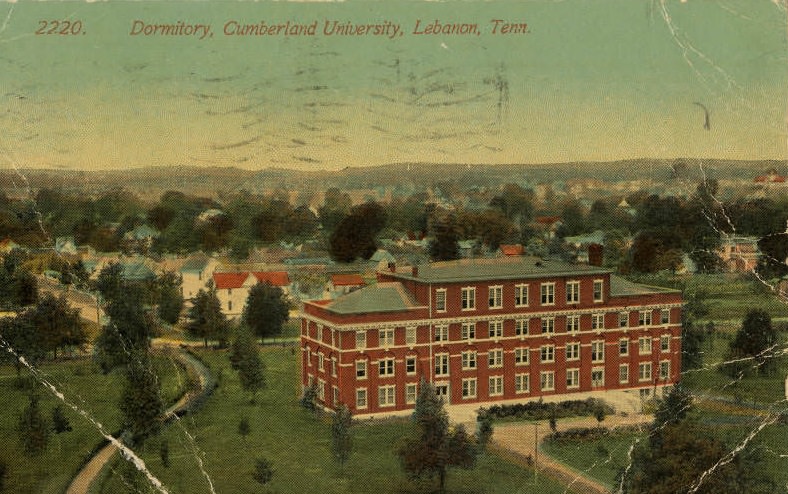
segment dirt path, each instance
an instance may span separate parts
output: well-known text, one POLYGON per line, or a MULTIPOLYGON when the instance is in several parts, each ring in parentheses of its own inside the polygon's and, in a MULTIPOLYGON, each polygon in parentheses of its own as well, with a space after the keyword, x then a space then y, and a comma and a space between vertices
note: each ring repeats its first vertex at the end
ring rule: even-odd
MULTIPOLYGON (((163 413, 165 422, 184 412, 191 403, 201 398, 212 391, 215 385, 215 380, 208 368, 204 366, 201 362, 185 351, 179 350, 178 356, 185 365, 189 366, 198 377, 198 385, 193 389, 187 392, 174 404, 163 413)), ((66 494, 88 494, 92 485, 114 456, 118 449, 115 445, 110 443, 100 449, 78 473, 74 478, 66 491, 66 494)))
MULTIPOLYGON (((535 433, 534 422, 524 422, 501 424, 495 424, 492 442, 492 447, 504 456, 531 467, 535 466, 539 473, 547 475, 567 486, 569 490, 584 494, 590 493, 603 494, 608 494, 611 490, 601 483, 552 458, 543 452, 541 448, 537 451, 534 444, 540 444, 551 433, 548 423, 545 421, 537 424, 535 433)), ((649 424, 653 419, 653 415, 633 414, 626 416, 607 416, 603 424, 607 428, 623 425, 630 425, 649 424)), ((596 419, 592 417, 560 419, 556 427, 560 431, 575 427, 594 427, 598 425, 596 419)))

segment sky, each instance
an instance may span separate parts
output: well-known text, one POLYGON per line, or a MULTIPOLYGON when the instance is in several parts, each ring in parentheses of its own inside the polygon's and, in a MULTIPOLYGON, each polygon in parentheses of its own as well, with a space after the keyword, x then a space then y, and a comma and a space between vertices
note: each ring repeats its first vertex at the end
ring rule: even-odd
POLYGON ((477 163, 541 163, 652 158, 788 159, 788 53, 785 3, 775 0, 612 0, 389 2, 156 2, 144 1, 0 3, 0 157, 5 167, 102 170, 175 165, 326 169, 408 162, 477 163), (318 24, 315 36, 225 36, 223 27, 232 20, 240 24, 318 24), (325 21, 399 24, 402 36, 328 36, 321 33, 325 21), (131 35, 135 20, 148 24, 210 24, 212 37, 131 35), (414 34, 415 27, 436 22, 478 24, 478 35, 414 34), (492 34, 492 19, 528 26, 525 34, 492 34), (52 20, 67 21, 77 34, 34 34, 53 27, 52 20))

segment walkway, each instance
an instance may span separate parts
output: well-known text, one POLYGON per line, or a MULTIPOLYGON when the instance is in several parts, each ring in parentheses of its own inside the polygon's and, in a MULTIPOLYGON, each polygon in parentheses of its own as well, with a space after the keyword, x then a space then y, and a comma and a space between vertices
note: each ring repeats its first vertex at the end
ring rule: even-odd
MULTIPOLYGON (((178 357, 183 363, 191 368, 198 376, 198 385, 193 389, 188 391, 174 404, 164 412, 164 421, 168 422, 177 416, 187 412, 190 405, 213 391, 216 383, 208 368, 190 354, 181 349, 178 353, 178 357)), ((104 468, 116 454, 118 449, 114 444, 109 443, 96 453, 91 459, 74 478, 66 491, 66 494, 88 494, 91 486, 100 475, 104 468)), ((159 345, 160 348, 169 348, 165 345, 159 345)))
MULTIPOLYGON (((532 468, 536 468, 539 473, 547 475, 555 479, 572 491, 584 494, 607 494, 611 491, 607 486, 546 455, 541 448, 537 450, 536 445, 541 443, 551 432, 547 421, 540 422, 522 422, 499 424, 494 424, 494 432, 492 440, 492 448, 501 452, 504 457, 508 456, 516 461, 532 468)), ((616 415, 607 416, 603 423, 604 427, 610 428, 623 425, 648 425, 653 419, 653 415, 637 414, 631 414, 626 416, 616 415)), ((595 427, 599 425, 594 417, 577 418, 559 419, 557 430, 564 430, 575 427, 595 427)))

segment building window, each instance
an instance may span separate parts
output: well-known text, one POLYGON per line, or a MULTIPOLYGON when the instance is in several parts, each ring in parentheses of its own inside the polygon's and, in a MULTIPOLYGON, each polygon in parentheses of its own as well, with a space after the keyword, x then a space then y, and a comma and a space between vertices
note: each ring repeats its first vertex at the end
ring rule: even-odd
POLYGON ((337 359, 334 357, 332 357, 331 360, 331 375, 334 377, 338 376, 337 375, 337 359))
POLYGON ((592 330, 599 330, 604 329, 604 314, 592 314, 592 330))
POLYGON ((318 379, 317 390, 317 397, 321 402, 325 402, 325 390, 326 382, 322 379, 318 379))
POLYGON ((405 360, 406 374, 411 375, 415 374, 417 365, 416 362, 417 360, 415 356, 410 356, 412 357, 407 357, 405 360))
POLYGON ((499 396, 503 395, 504 391, 503 386, 503 376, 490 376, 489 379, 489 396, 499 396))
POLYGON ((541 305, 555 305, 555 283, 542 283, 540 289, 540 295, 541 305))
POLYGON ((475 310, 475 287, 465 287, 461 289, 461 310, 475 310))
POLYGON ((448 326, 435 326, 435 342, 449 341, 449 335, 448 326))
POLYGON ((491 349, 488 353, 488 367, 494 368, 503 366, 503 349, 491 349))
POLYGON ((477 355, 476 351, 465 351, 461 353, 462 363, 462 370, 476 369, 476 359, 477 355))
POLYGON ((670 310, 668 309, 662 309, 660 313, 660 318, 661 324, 669 324, 670 320, 670 310))
POLYGON ((547 318, 541 318, 541 324, 542 334, 554 334, 555 330, 555 319, 551 317, 547 318))
POLYGON ((324 372, 324 356, 322 353, 318 352, 318 370, 322 372, 323 370, 324 372))
POLYGON ((519 284, 515 286, 515 307, 523 307, 528 306, 528 284, 519 284))
POLYGON ((415 404, 417 396, 417 383, 410 383, 406 384, 405 395, 405 400, 406 404, 415 404))
POLYGON ((514 348, 515 365, 529 365, 529 348, 525 347, 514 348))
POLYGON ((639 325, 642 326, 650 326, 652 323, 652 312, 650 311, 640 311, 639 314, 639 325))
POLYGON ((566 283, 566 300, 568 304, 579 303, 580 299, 580 281, 571 281, 566 283))
POLYGON ((642 355, 651 354, 652 350, 652 337, 640 337, 638 340, 638 346, 639 354, 642 355))
POLYGON ((522 393, 529 393, 529 383, 530 379, 528 374, 515 374, 515 393, 521 394, 522 393))
POLYGON ((488 307, 491 309, 497 309, 502 308, 502 286, 492 286, 488 288, 488 307))
POLYGON ((546 345, 541 347, 540 351, 541 355, 541 362, 554 362, 555 354, 555 347, 552 345, 546 345))
POLYGON ((435 376, 445 376, 449 375, 449 354, 439 354, 435 356, 435 376))
POLYGON ((406 330, 406 344, 409 345, 415 345, 417 341, 417 328, 415 327, 407 327, 406 330))
POLYGON ((575 360, 580 360, 580 342, 570 342, 572 343, 567 343, 566 348, 566 360, 570 361, 575 360))
POLYGON ((356 349, 365 349, 366 347, 366 331, 357 331, 356 334, 356 349))
POLYGON ((604 368, 593 368, 591 374, 592 388, 604 387, 604 368))
POLYGON ((311 368, 312 364, 311 349, 308 347, 306 347, 306 358, 307 366, 311 368))
POLYGON ((363 409, 367 408, 367 389, 356 389, 356 408, 363 409))
POLYGON ((594 302, 603 302, 603 292, 604 280, 594 280, 593 285, 593 298, 594 302))
POLYGON ((461 324, 461 340, 470 340, 475 338, 475 322, 465 322, 461 324))
POLYGON ((228 301, 228 311, 232 311, 232 301, 228 301))
POLYGON ((365 379, 367 375, 367 361, 365 360, 360 360, 355 362, 356 368, 356 375, 357 379, 365 379))
POLYGON ((629 341, 627 338, 623 338, 619 340, 619 352, 620 356, 628 356, 629 354, 629 341))
POLYGON ((490 338, 498 338, 503 336, 503 321, 488 321, 489 335, 490 338))
POLYGON ((394 333, 395 335, 394 329, 385 329, 379 331, 379 346, 390 346, 394 345, 394 333))
POLYGON ((580 383, 579 382, 579 369, 568 369, 566 376, 566 385, 568 389, 579 388, 580 383))
POLYGON ((669 352, 670 350, 670 344, 671 336, 669 335, 662 335, 660 338, 660 348, 662 352, 669 352))
POLYGON ((639 381, 650 381, 652 374, 652 366, 651 362, 643 362, 639 364, 639 371, 638 375, 639 381))
POLYGON ((395 405, 395 401, 396 385, 388 385, 386 386, 381 386, 378 388, 379 394, 379 407, 389 407, 395 405))
POLYGON ((566 317, 566 331, 569 333, 574 333, 579 332, 580 328, 580 315, 570 315, 566 317))
POLYGON ((393 376, 395 367, 394 366, 395 362, 393 357, 379 360, 379 376, 393 376))
POLYGON ((629 380, 629 368, 628 364, 623 364, 619 366, 619 382, 622 384, 627 384, 629 380))
POLYGON ((661 361, 659 365, 659 377, 661 380, 665 380, 669 379, 670 375, 670 362, 668 361, 661 361))
POLYGON ((554 371, 542 371, 540 374, 540 389, 543 391, 547 391, 554 390, 554 371))
POLYGON ((462 398, 464 399, 475 398, 477 394, 477 378, 467 378, 462 380, 462 398))
POLYGON ((333 402, 332 402, 336 407, 339 403, 339 388, 335 386, 332 389, 333 393, 332 394, 333 402))
POLYGON ((604 362, 604 341, 600 340, 591 342, 592 354, 592 362, 604 362))
POLYGON ((619 313, 619 327, 624 328, 628 327, 629 325, 629 313, 627 312, 623 312, 619 313))
POLYGON ((437 289, 436 292, 436 296, 435 300, 436 300, 435 306, 437 312, 446 312, 446 289, 437 289))
POLYGON ((515 332, 516 336, 524 336, 528 334, 528 319, 516 319, 515 322, 515 332))

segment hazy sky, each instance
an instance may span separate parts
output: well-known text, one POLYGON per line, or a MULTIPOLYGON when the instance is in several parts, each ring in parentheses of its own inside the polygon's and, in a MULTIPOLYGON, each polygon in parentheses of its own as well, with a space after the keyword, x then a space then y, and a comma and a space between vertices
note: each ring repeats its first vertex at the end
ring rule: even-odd
POLYGON ((329 169, 394 162, 533 163, 649 157, 703 157, 745 159, 787 158, 788 58, 785 3, 775 0, 566 0, 562 1, 274 3, 264 2, 57 2, 0 4, 0 153, 4 166, 92 169, 171 165, 313 168, 329 169), (326 20, 356 23, 399 23, 404 36, 282 36, 250 37, 224 36, 223 27, 230 20, 241 24, 316 23, 320 33, 326 20), (214 37, 130 35, 135 19, 150 24, 210 24, 214 37), (417 22, 478 23, 480 35, 414 35, 417 22), (43 20, 80 21, 83 35, 34 35, 43 20), (529 24, 526 35, 492 35, 491 19, 529 24), (704 108, 708 108, 710 128, 706 130, 704 108))

